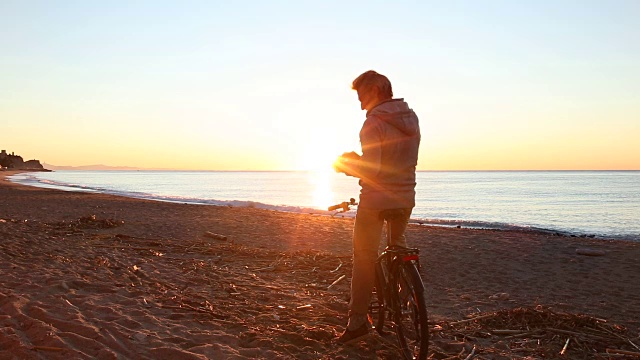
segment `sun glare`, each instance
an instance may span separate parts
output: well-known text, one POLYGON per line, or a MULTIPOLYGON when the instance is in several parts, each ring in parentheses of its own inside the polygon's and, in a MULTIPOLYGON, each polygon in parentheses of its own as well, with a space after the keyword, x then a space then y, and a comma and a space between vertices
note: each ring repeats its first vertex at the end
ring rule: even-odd
POLYGON ((325 144, 320 146, 316 143, 309 143, 306 148, 301 154, 302 156, 299 162, 298 168, 308 172, 308 180, 313 189, 311 194, 313 206, 322 209, 326 208, 332 204, 334 196, 331 186, 331 176, 334 171, 332 165, 338 155, 332 146, 325 144))
POLYGON ((319 145, 316 143, 309 143, 306 147, 298 160, 298 169, 306 171, 311 171, 324 172, 333 171, 332 165, 339 154, 332 146, 324 145, 319 145))
POLYGON ((309 181, 313 188, 312 195, 312 202, 313 206, 321 209, 325 209, 332 204, 334 196, 333 192, 331 188, 331 174, 328 172, 311 171, 308 173, 309 181))

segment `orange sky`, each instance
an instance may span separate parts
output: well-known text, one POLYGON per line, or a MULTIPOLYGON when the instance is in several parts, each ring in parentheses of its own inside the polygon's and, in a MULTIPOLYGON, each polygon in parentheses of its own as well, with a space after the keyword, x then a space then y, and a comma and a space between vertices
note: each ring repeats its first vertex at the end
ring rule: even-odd
POLYGON ((551 1, 499 3, 434 4, 399 1, 392 5, 369 3, 365 17, 359 5, 334 1, 311 4, 209 4, 173 5, 148 2, 109 4, 58 2, 35 7, 18 2, 0 4, 0 20, 6 30, 0 33, 0 96, 1 148, 54 165, 81 165, 100 164, 148 168, 210 170, 281 170, 329 167, 334 157, 345 151, 359 150, 358 133, 365 116, 349 83, 359 74, 372 68, 390 77, 396 97, 403 97, 420 116, 423 139, 418 168, 422 170, 602 169, 640 169, 640 24, 634 15, 640 12, 639 2, 623 1, 608 3, 589 1, 576 8, 573 4, 551 1))

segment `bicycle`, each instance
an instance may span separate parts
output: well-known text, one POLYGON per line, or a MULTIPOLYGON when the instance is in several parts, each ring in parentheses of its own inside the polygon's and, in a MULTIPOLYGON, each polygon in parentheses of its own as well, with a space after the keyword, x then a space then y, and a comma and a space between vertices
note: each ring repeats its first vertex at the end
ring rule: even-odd
MULTIPOLYGON (((389 245, 391 237, 391 227, 388 221, 403 215, 400 208, 381 211, 381 218, 386 222, 386 247, 376 260, 375 271, 375 285, 368 315, 373 322, 373 328, 383 337, 385 322, 395 331, 400 349, 405 359, 426 359, 428 351, 429 335, 424 284, 420 275, 419 249, 389 245)), ((349 201, 329 207, 329 211, 345 212, 351 210, 351 206, 358 205, 352 197, 349 201)))

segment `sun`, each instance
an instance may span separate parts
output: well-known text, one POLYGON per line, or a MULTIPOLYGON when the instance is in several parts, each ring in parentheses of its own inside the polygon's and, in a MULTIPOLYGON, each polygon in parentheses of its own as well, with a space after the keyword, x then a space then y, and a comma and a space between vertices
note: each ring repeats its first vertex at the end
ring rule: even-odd
POLYGON ((339 152, 331 141, 321 141, 311 139, 300 153, 300 156, 297 160, 297 169, 302 171, 325 172, 329 172, 333 171, 332 165, 341 152, 339 152))

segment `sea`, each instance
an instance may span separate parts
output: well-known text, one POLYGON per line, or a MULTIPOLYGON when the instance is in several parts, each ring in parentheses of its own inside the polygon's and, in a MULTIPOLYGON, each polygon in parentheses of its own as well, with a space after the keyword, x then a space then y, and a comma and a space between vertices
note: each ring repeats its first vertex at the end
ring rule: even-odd
MULTIPOLYGON (((412 214, 412 222, 438 226, 546 232, 562 235, 640 241, 640 171, 418 171, 417 175, 416 204, 412 214)), ((160 201, 220 206, 249 207, 288 212, 323 214, 329 216, 355 216, 354 210, 342 213, 327 210, 328 206, 359 197, 358 179, 331 172, 293 171, 141 171, 64 171, 23 173, 11 176, 9 180, 21 184, 70 191, 94 192, 160 201)))

